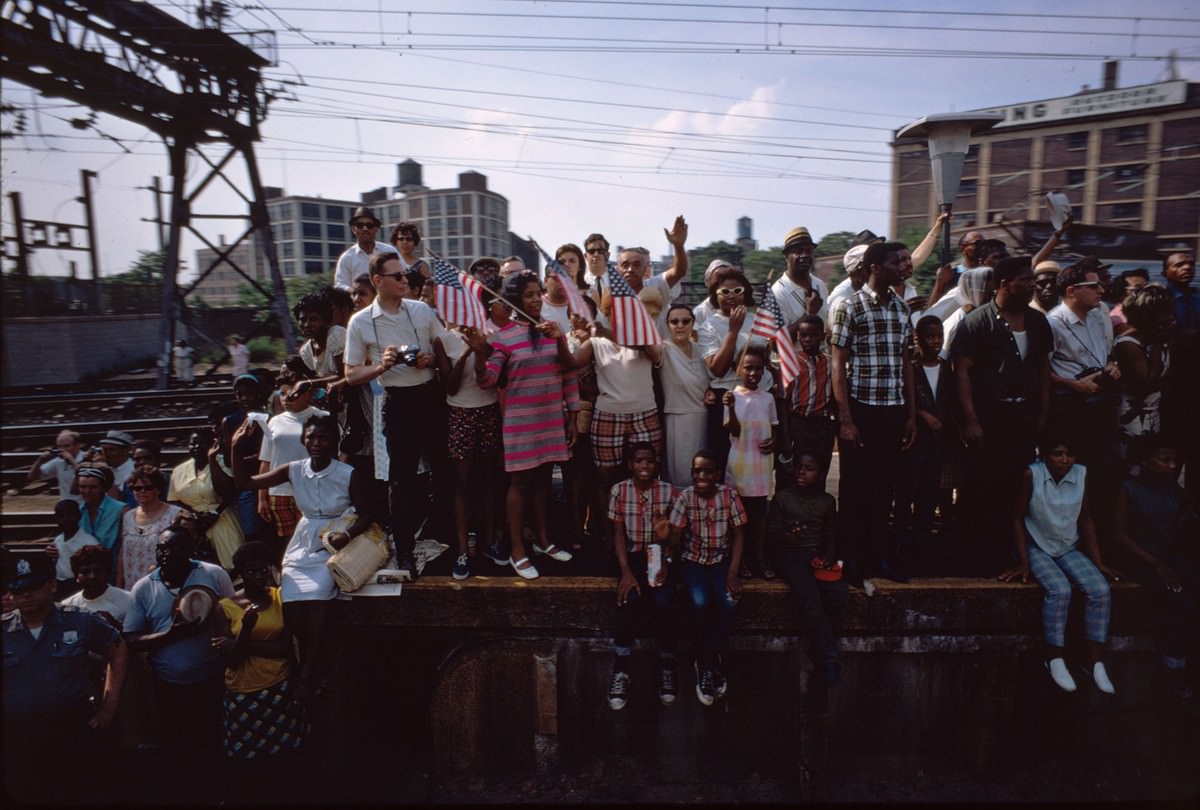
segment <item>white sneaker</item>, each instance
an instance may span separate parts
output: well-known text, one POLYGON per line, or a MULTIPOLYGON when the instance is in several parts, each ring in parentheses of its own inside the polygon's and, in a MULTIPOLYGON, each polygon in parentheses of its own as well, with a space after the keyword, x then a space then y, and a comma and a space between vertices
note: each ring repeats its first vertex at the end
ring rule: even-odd
POLYGON ((1115 695, 1115 688, 1108 676, 1105 666, 1103 662, 1098 661, 1094 663, 1091 674, 1097 688, 1102 693, 1111 695, 1115 695))
POLYGON ((1064 659, 1059 656, 1047 662, 1047 667, 1051 677, 1055 684, 1063 690, 1067 692, 1076 692, 1077 686, 1069 671, 1064 659))

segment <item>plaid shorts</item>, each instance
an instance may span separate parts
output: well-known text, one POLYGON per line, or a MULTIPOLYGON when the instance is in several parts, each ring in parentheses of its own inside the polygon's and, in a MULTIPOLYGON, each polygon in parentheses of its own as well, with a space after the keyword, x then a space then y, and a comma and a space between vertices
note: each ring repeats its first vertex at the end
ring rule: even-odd
POLYGON ((277 537, 290 539, 294 532, 302 513, 298 508, 292 496, 284 496, 268 495, 269 507, 274 519, 275 528, 277 537))
POLYGON ((628 414, 612 413, 596 409, 593 413, 591 428, 591 440, 596 467, 618 467, 625 464, 625 451, 627 446, 639 442, 652 442, 658 456, 663 455, 663 432, 657 411, 653 409, 641 412, 628 414))
POLYGON ((447 441, 449 458, 456 460, 467 460, 480 456, 494 455, 499 453, 501 424, 499 403, 474 408, 448 407, 447 441))

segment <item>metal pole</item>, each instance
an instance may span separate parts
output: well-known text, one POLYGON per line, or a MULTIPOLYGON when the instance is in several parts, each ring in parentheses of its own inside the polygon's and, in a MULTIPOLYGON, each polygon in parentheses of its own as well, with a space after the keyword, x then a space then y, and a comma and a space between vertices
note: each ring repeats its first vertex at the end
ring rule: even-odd
POLYGON ((181 232, 188 215, 184 191, 187 147, 175 139, 168 141, 168 147, 172 187, 167 243, 163 263, 161 319, 159 332, 156 389, 166 390, 170 382, 172 350, 174 344, 177 308, 176 293, 176 279, 181 238, 181 232))
MULTIPOLYGON (((268 262, 274 295, 272 305, 283 336, 288 354, 294 354, 297 350, 295 333, 271 228, 268 208, 255 157, 252 143, 245 143, 242 148, 254 196, 251 206, 251 222, 255 230, 255 239, 259 240, 268 262)), ((253 266, 251 273, 255 272, 257 268, 253 266)))
POLYGON ((152 177, 152 185, 151 189, 154 195, 156 232, 158 239, 159 251, 165 251, 165 240, 163 228, 164 223, 162 207, 160 178, 157 176, 152 177))
POLYGON ((22 214, 21 197, 20 192, 10 192, 8 195, 13 214, 18 249, 16 259, 16 275, 21 285, 24 309, 24 314, 32 316, 32 289, 29 271, 29 248, 24 237, 24 222, 22 214))
POLYGON ((95 171, 81 169, 81 179, 86 227, 88 234, 88 250, 91 273, 92 293, 91 297, 92 311, 98 315, 101 311, 101 269, 98 255, 91 189, 91 181, 99 176, 95 171))

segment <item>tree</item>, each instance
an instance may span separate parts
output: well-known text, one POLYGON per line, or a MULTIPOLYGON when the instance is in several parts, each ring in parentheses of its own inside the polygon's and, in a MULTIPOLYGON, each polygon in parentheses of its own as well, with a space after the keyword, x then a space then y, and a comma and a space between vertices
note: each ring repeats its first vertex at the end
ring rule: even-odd
MULTIPOLYGON (((909 280, 917 289, 921 295, 929 295, 933 288, 938 267, 938 251, 936 246, 929 258, 919 267, 914 266, 913 277, 909 280)), ((899 235, 898 240, 909 247, 911 253, 927 234, 927 228, 917 225, 911 225, 904 228, 899 235)))
MULTIPOLYGON (((333 284, 332 272, 291 277, 284 280, 284 285, 289 311, 299 299, 309 292, 315 292, 333 284)), ((241 284, 238 290, 237 306, 255 307, 258 311, 255 317, 255 321, 262 322, 270 320, 273 316, 266 297, 249 284, 241 284)))
POLYGON ((165 261, 165 251, 161 250, 148 251, 142 250, 131 264, 129 270, 102 280, 106 301, 106 306, 114 310, 144 312, 161 310, 162 297, 163 268, 165 261))
POLYGON ((768 278, 776 279, 786 271, 786 260, 781 246, 757 250, 746 255, 742 263, 743 269, 749 281, 755 284, 765 282, 768 278))
POLYGON ((688 281, 702 282, 704 273, 710 263, 715 259, 721 259, 735 265, 742 265, 744 252, 740 246, 723 241, 717 241, 689 252, 689 270, 688 281))
POLYGON ((821 239, 814 248, 814 258, 833 256, 842 257, 850 248, 857 234, 847 231, 840 231, 828 234, 821 239))

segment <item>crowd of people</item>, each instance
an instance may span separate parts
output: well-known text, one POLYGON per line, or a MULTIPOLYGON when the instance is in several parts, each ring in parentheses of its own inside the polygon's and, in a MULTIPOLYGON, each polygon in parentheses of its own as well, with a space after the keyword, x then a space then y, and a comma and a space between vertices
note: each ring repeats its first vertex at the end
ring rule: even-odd
MULTIPOLYGON (((641 623, 658 638, 660 703, 676 700, 677 589, 694 610, 695 697, 710 707, 730 688, 721 664, 745 579, 784 580, 801 607, 817 681, 839 683, 838 637, 849 586, 872 594, 878 581, 923 576, 990 576, 1041 584, 1048 675, 1064 691, 1078 689, 1067 660, 1065 630, 1073 584, 1083 591, 1089 677, 1100 692, 1116 692, 1104 662, 1113 582, 1128 575, 1152 593, 1165 678, 1180 702, 1195 705, 1186 658, 1196 652, 1200 587, 1195 509, 1200 305, 1191 253, 1165 256, 1161 283, 1143 269, 1111 279, 1102 261, 1086 256, 1065 267, 1049 258, 1061 231, 1035 257, 1010 255, 1005 244, 969 231, 958 241, 963 263, 941 267, 928 297, 908 280, 933 249, 943 220, 914 248, 863 231, 843 259, 848 278, 831 291, 812 273, 814 241, 804 226, 785 234, 780 278, 756 289, 741 268, 717 259, 704 270, 705 298, 693 307, 676 302, 688 267, 684 218, 663 230, 675 253, 670 267, 655 275, 645 248, 612 251, 601 233, 559 247, 543 277, 515 257, 478 259, 450 280, 419 256, 421 236, 413 224, 399 224, 384 245, 372 209, 360 206, 350 220, 357 242, 338 260, 334 286, 302 297, 293 308, 305 345, 278 370, 238 368, 231 401, 189 438, 187 461, 164 476, 158 446, 113 430, 88 453, 69 430, 31 469, 30 478, 58 478, 57 536, 46 564, 23 557, 7 569, 6 666, 41 667, 11 640, 36 649, 36 629, 86 623, 54 599, 103 617, 86 621, 88 647, 109 663, 92 726, 108 726, 130 705, 123 734, 140 743, 153 739, 135 701, 119 701, 122 683, 145 651, 163 747, 202 740, 238 761, 292 751, 304 736, 304 705, 323 688, 322 639, 329 601, 339 593, 326 562, 374 525, 389 533, 399 576, 417 582, 416 538, 443 540, 453 548, 452 578, 463 581, 485 564, 533 581, 547 565, 565 573, 580 552, 610 553, 617 569, 610 706, 618 711, 631 699, 630 656, 641 623), (483 322, 456 323, 441 286, 479 299, 483 322), (652 326, 635 342, 619 325, 633 306, 652 326), (826 487, 836 459, 837 497, 826 487)), ((47 710, 49 695, 11 693, 5 685, 6 722, 47 710)), ((72 703, 68 724, 86 716, 72 703)))

